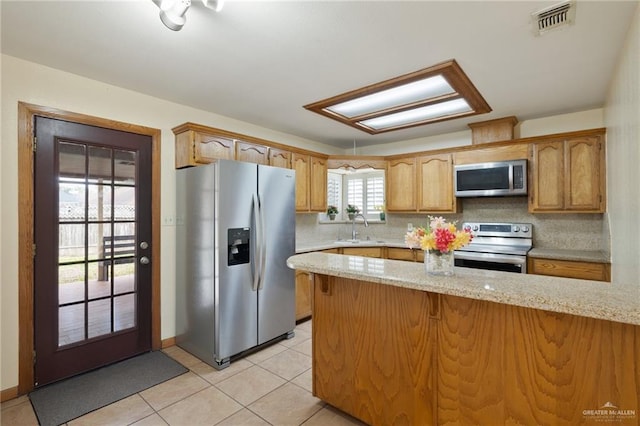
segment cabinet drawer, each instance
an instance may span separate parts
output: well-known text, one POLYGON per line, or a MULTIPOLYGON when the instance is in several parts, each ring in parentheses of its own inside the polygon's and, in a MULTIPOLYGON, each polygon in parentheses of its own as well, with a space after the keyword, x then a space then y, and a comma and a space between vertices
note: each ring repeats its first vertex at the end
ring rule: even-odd
POLYGON ((379 247, 359 247, 357 248, 343 248, 342 254, 346 255, 350 255, 379 258, 382 257, 382 249, 379 247))
POLYGON ((390 259, 410 261, 415 261, 415 255, 413 250, 406 248, 402 248, 389 247, 387 250, 387 258, 390 259))
POLYGON ((572 278, 610 282, 610 264, 590 262, 557 260, 551 259, 529 258, 528 263, 528 269, 529 273, 534 274, 572 278))

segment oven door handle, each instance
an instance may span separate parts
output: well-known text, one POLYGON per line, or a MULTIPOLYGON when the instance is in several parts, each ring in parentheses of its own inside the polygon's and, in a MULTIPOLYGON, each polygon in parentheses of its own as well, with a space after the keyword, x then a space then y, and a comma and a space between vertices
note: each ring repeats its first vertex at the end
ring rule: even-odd
POLYGON ((506 255, 490 253, 467 252, 455 251, 454 256, 455 259, 467 260, 484 261, 489 261, 497 263, 505 263, 517 265, 521 265, 526 264, 526 256, 520 256, 506 255))

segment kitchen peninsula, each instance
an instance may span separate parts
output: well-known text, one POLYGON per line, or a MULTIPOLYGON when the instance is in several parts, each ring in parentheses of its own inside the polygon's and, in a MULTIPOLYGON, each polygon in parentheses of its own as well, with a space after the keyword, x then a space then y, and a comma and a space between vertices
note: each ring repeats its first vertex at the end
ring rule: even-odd
POLYGON ((423 265, 416 263, 322 253, 305 253, 288 258, 290 268, 311 272, 313 277, 313 392, 317 397, 370 424, 586 424, 598 422, 637 424, 640 413, 640 292, 634 283, 613 283, 605 285, 592 281, 457 268, 453 277, 426 276, 423 265))

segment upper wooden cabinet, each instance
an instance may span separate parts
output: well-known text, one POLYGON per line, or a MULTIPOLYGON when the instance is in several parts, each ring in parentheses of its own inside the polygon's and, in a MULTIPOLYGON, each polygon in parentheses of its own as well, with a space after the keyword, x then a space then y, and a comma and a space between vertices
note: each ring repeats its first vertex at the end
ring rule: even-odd
POLYGON ((292 167, 296 172, 296 211, 301 212, 321 212, 326 211, 327 205, 327 159, 305 154, 292 153, 292 167))
POLYGON ((386 203, 387 211, 393 212, 396 211, 416 211, 417 207, 416 200, 417 196, 416 161, 416 157, 409 157, 389 160, 386 179, 386 203))
POLYGON ((417 158, 418 178, 418 211, 424 212, 445 213, 454 213, 458 211, 458 204, 457 200, 454 196, 453 179, 453 165, 452 154, 441 154, 439 155, 422 156, 417 158))
POLYGON ((296 204, 295 202, 296 211, 309 211, 310 207, 309 195, 310 193, 310 156, 296 153, 293 153, 291 161, 292 167, 295 171, 296 175, 296 204))
POLYGON ((310 158, 311 171, 310 172, 310 193, 309 197, 310 205, 310 211, 315 212, 325 212, 327 208, 327 159, 318 157, 312 155, 310 158))
POLYGON ((269 150, 268 157, 269 165, 276 167, 287 168, 291 168, 291 152, 282 149, 270 148, 269 150))
POLYGON ((605 150, 602 132, 595 134, 589 134, 567 138, 544 141, 530 144, 531 156, 530 173, 531 179, 529 205, 529 212, 573 212, 600 213, 605 211, 606 207, 605 185, 606 181, 605 168, 605 150))
POLYGON ((234 139, 208 132, 204 129, 183 125, 173 129, 176 136, 175 145, 175 167, 180 168, 211 163, 218 159, 234 159, 234 139))
POLYGON ((235 148, 235 160, 241 161, 267 165, 269 164, 268 151, 268 147, 245 142, 241 141, 236 141, 235 148))

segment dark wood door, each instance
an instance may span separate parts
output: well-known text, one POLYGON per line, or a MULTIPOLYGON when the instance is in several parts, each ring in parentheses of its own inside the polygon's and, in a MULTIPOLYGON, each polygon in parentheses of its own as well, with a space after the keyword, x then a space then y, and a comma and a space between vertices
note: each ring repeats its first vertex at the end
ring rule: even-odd
POLYGON ((34 266, 35 386, 40 386, 136 355, 151 349, 151 233, 151 137, 43 117, 35 117, 36 150, 35 155, 34 266))

